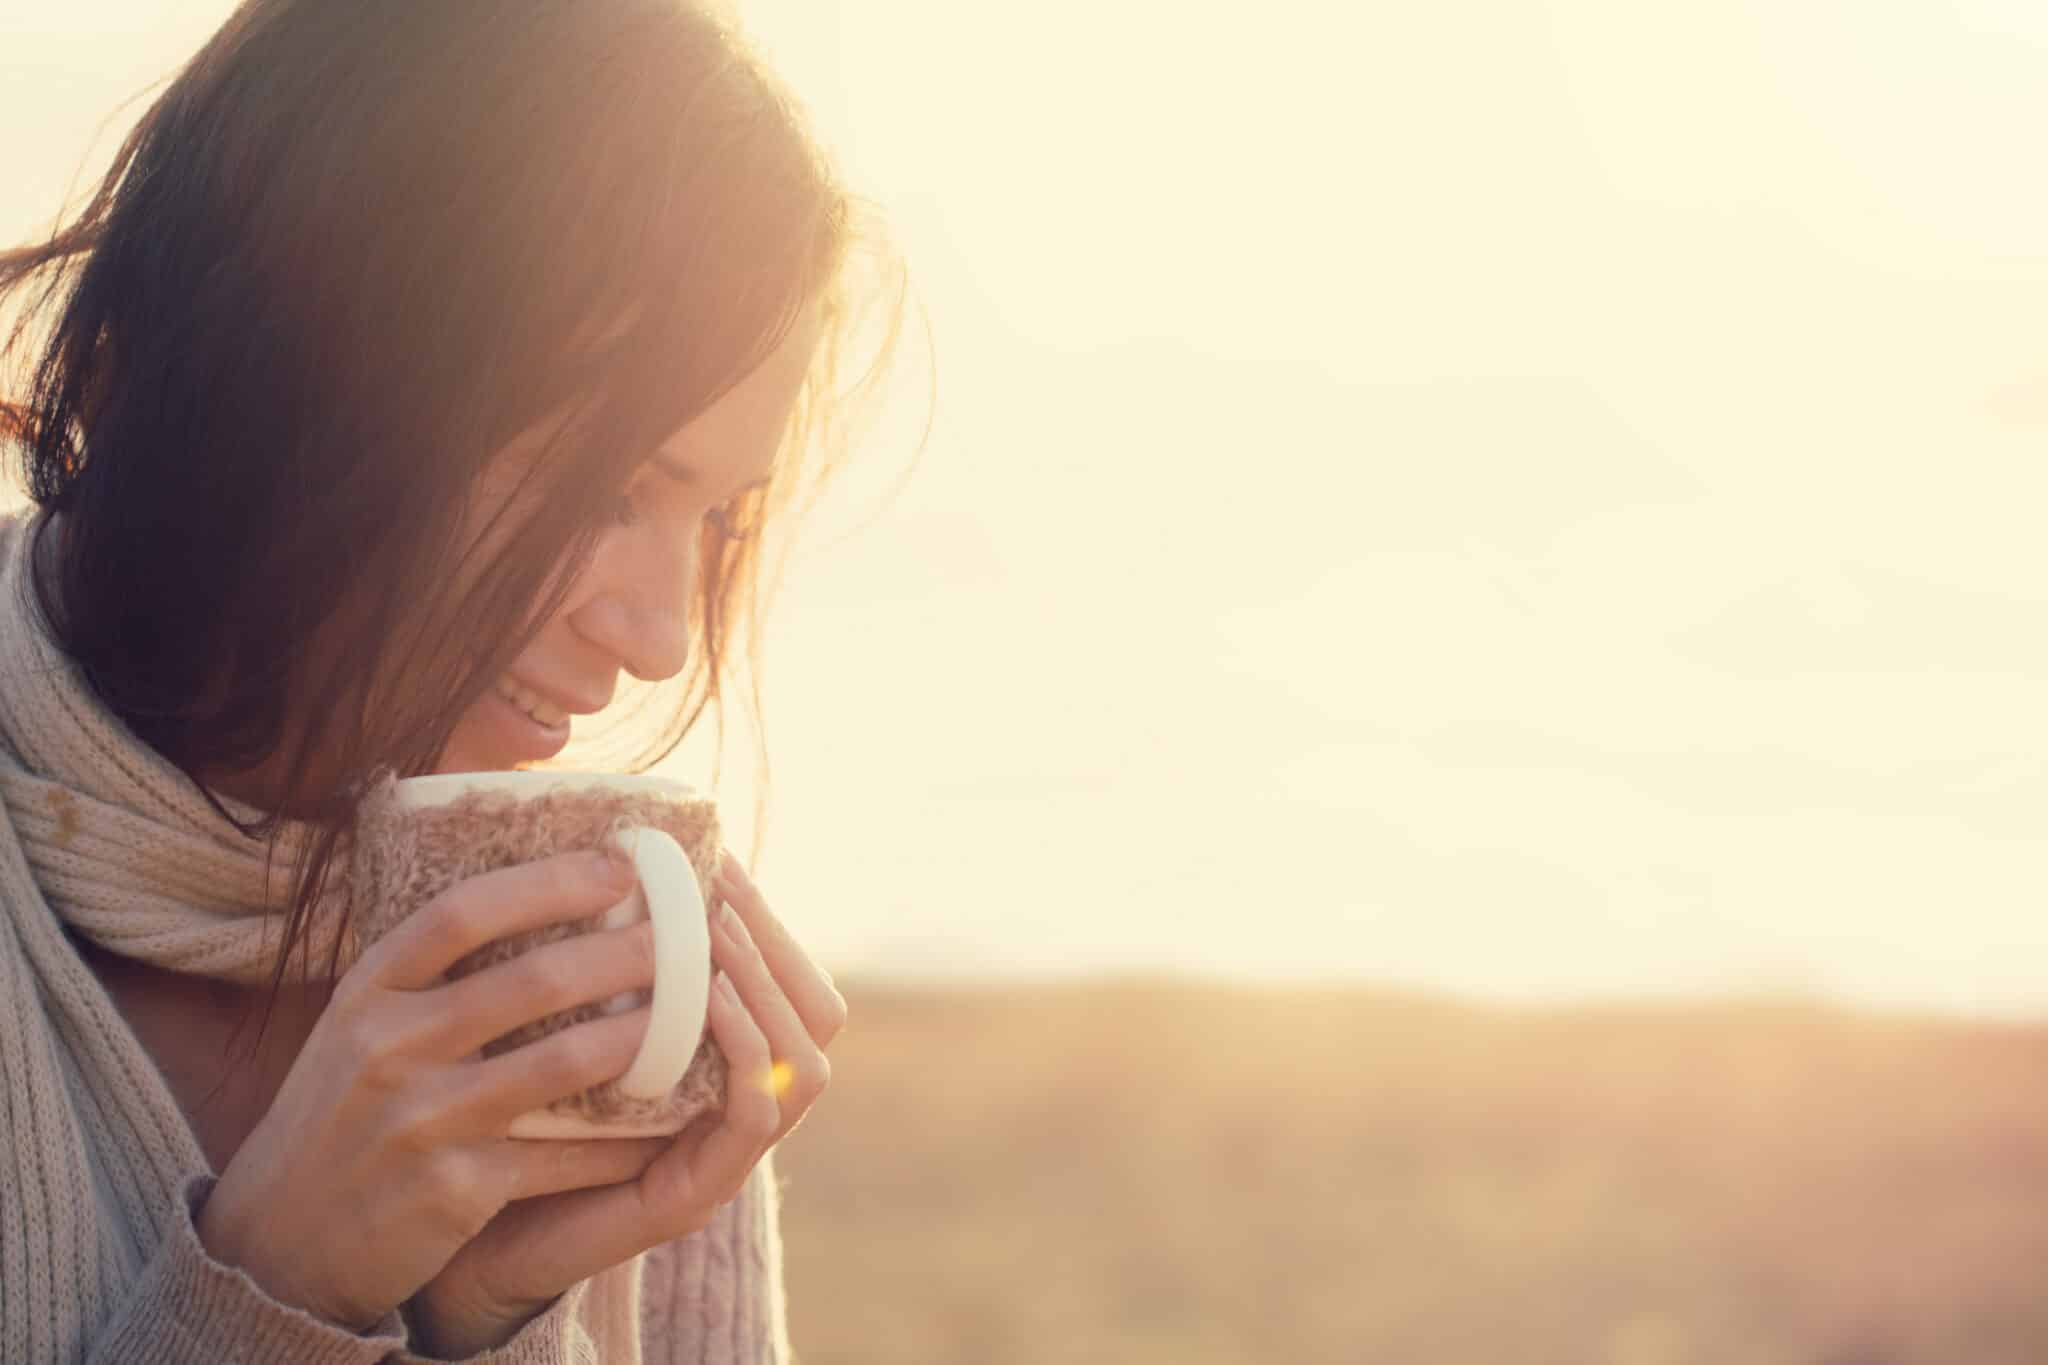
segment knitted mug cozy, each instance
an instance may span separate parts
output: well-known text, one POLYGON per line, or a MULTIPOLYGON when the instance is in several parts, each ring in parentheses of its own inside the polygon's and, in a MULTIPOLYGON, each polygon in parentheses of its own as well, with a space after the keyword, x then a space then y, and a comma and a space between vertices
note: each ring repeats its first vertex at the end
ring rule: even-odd
MULTIPOLYGON (((689 859, 712 915, 717 912, 716 874, 722 854, 715 802, 707 798, 608 789, 601 774, 592 774, 589 784, 525 795, 489 790, 468 791, 445 803, 408 809, 399 801, 397 780, 385 773, 374 782, 357 809, 350 875, 361 943, 367 945, 450 887, 472 876, 569 851, 604 847, 616 831, 635 826, 660 830, 673 837, 689 859)), ((624 1094, 615 1079, 554 1102, 546 1110, 565 1117, 629 1129, 633 1135, 677 1133, 700 1115, 724 1108, 727 1062, 707 1027, 683 1077, 666 1096, 647 1098, 624 1094)), ((542 945, 601 928, 596 917, 548 925, 488 942, 452 965, 445 974, 451 982, 542 945)), ((492 1057, 606 1013, 604 1001, 590 1001, 534 1020, 484 1045, 481 1056, 492 1057)))

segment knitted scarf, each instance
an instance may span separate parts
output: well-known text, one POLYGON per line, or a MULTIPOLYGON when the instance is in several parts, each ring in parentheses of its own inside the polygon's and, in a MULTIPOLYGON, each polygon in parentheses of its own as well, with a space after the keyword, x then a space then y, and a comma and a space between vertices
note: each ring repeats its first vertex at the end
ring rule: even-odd
MULTIPOLYGON (((0 1355, 10 1361, 80 1360, 186 1209, 179 1204, 181 1186, 209 1165, 167 1082, 63 931, 68 928, 117 954, 181 972, 241 983, 266 983, 281 936, 277 912, 303 828, 287 828, 268 872, 263 842, 229 826, 190 779, 136 737, 96 696, 53 641, 28 579, 30 549, 40 512, 0 513, 0 921, 0 1341, 0 1355)), ((779 1281, 760 1291, 764 1271, 780 1280, 773 1188, 765 1163, 757 1171, 765 1183, 705 1249, 708 1261, 650 1279, 649 1294, 682 1317, 698 1309, 684 1298, 767 1298, 770 1320, 751 1310, 719 1349, 665 1345, 660 1360, 782 1359, 779 1281)), ((572 1288, 563 1333, 570 1344, 528 1359, 642 1362, 638 1257, 572 1288)), ((338 915, 314 913, 307 962, 325 964, 338 915)), ((246 823, 261 812, 222 796, 222 805, 246 823)), ((689 1240, 657 1249, 689 1261, 689 1240)))

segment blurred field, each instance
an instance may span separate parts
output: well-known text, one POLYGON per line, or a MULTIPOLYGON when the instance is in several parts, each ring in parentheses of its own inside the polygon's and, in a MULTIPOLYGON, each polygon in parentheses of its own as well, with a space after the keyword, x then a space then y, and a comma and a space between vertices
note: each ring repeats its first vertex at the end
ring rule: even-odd
POLYGON ((835 1082, 816 1112, 781 1148, 792 1330, 801 1365, 1045 1362, 1332 1362, 1413 1365, 2016 1365, 2048 1361, 2048 1029, 1871 1016, 1777 1003, 1516 1012, 1369 991, 1297 994, 1138 983, 932 991, 848 984, 854 1021, 834 1050, 835 1082))

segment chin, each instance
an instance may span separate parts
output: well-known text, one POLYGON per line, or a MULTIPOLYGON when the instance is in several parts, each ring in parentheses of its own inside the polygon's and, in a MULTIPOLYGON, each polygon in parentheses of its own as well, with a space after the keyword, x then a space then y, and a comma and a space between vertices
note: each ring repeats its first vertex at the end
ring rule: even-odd
POLYGON ((437 774, 501 771, 524 766, 520 761, 509 756, 494 759, 489 746, 478 742, 472 717, 465 717, 451 737, 447 746, 432 765, 431 772, 437 774))

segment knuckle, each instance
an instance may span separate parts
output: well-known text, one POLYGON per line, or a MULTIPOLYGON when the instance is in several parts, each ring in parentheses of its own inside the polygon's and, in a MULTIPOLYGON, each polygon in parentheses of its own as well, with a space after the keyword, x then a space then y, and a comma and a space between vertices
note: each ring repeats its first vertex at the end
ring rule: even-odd
POLYGON ((402 1091, 406 1078, 405 1060, 387 1042, 387 1030, 381 1018, 359 1008, 339 1020, 339 1044, 360 1084, 373 1093, 387 1096, 402 1091))
POLYGON ((823 1010, 823 1023, 828 1036, 837 1034, 845 1028, 849 1018, 849 1010, 846 998, 835 988, 828 985, 823 1010))
POLYGON ((430 935, 451 948, 463 947, 478 941, 483 919, 483 909, 480 896, 467 880, 443 893, 430 907, 430 935))
POLYGON ((827 1089, 832 1077, 831 1064, 822 1052, 813 1052, 811 1056, 793 1064, 793 1089, 804 1104, 808 1104, 813 1101, 827 1089))
POLYGON ((579 852, 549 859, 542 865, 545 875, 543 890, 551 898, 564 903, 593 902, 598 898, 593 894, 598 884, 592 873, 602 865, 601 855, 586 852, 579 852))
POLYGON ((621 1036, 618 1029, 605 1027, 609 1020, 587 1022, 565 1030, 555 1036, 561 1040, 559 1082, 570 1088, 579 1088, 607 1078, 620 1068, 621 1036))
POLYGON ((592 937, 592 945, 602 969, 604 983, 608 986, 647 985, 654 981, 657 961, 652 922, 643 920, 625 927, 603 931, 592 937))
POLYGON ((770 1089, 765 1086, 753 1087, 747 1103, 742 1112, 740 1128, 764 1142, 773 1136, 781 1124, 781 1106, 770 1089))
POLYGON ((485 1183, 470 1153, 459 1146, 442 1144, 422 1156, 421 1175, 426 1216, 445 1234, 466 1241, 481 1231, 493 1212, 482 1194, 485 1183))
POLYGON ((607 1044, 605 1029, 579 1026, 564 1031, 563 1061, 565 1080, 573 1084, 581 1082, 605 1068, 612 1050, 607 1044))
POLYGON ((401 1150, 414 1154, 424 1161, 430 1182, 437 1183, 443 1173, 442 1166, 460 1156, 451 1152, 447 1145, 449 1136, 440 1113, 432 1106, 416 1098, 396 1106, 389 1130, 391 1143, 401 1150))
POLYGON ((422 1168, 426 1184, 431 1196, 438 1200, 446 1200, 463 1195, 474 1185, 472 1165, 466 1150, 449 1144, 438 1144, 422 1156, 422 1168))
POLYGON ((406 1088, 405 1067, 387 1052, 371 1052, 360 1059, 357 1070, 360 1085, 370 1095, 378 1099, 388 1101, 403 1095, 406 1088))
POLYGON ((728 1048, 730 1061, 765 1075, 773 1061, 768 1042, 758 1025, 748 1019, 735 1044, 728 1048))
POLYGON ((574 978, 550 953, 528 951, 511 960, 507 965, 511 978, 509 983, 522 999, 529 1001, 543 1013, 551 1013, 571 1002, 574 994, 574 978))
POLYGON ((572 899, 584 880, 579 874, 582 862, 581 858, 567 857, 553 857, 540 865, 541 881, 541 891, 552 898, 572 899))
POLYGON ((578 1088, 588 1067, 579 1028, 570 1028, 557 1033, 540 1045, 530 1045, 526 1050, 535 1083, 552 1095, 564 1095, 578 1088))

